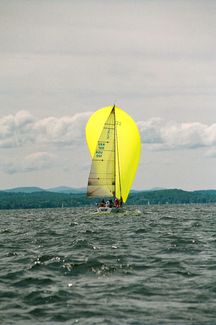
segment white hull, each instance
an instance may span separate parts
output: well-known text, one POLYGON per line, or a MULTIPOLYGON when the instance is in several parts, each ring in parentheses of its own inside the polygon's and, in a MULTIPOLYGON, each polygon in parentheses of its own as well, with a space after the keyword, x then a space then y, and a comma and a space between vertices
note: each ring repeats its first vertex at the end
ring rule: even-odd
POLYGON ((107 213, 111 213, 112 209, 113 208, 107 207, 98 207, 97 211, 100 212, 102 212, 105 213, 103 212, 107 213))
POLYGON ((119 208, 112 207, 114 208, 108 207, 98 207, 97 212, 102 213, 116 213, 121 211, 121 209, 119 208))

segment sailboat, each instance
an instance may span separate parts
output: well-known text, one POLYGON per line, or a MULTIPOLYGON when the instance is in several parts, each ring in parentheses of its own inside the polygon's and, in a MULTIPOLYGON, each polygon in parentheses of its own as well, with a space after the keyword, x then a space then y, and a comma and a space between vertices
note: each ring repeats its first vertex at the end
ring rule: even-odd
MULTIPOLYGON (((88 180, 87 196, 92 197, 109 198, 113 198, 125 203, 128 197, 136 172, 140 158, 141 146, 140 134, 137 126, 133 119, 124 111, 120 107, 112 106, 105 107, 94 112, 89 119, 86 126, 86 138, 92 160, 90 172, 88 180)), ((120 209, 117 207, 110 207, 108 205, 98 207, 98 212, 114 212, 120 209)))

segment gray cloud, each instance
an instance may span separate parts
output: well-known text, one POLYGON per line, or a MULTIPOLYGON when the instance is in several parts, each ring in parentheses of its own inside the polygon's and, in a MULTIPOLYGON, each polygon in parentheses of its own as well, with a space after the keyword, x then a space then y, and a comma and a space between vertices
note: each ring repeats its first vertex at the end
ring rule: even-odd
POLYGON ((0 48, 1 52, 0 63, 0 86, 1 90, 0 109, 15 112, 20 108, 37 112, 56 115, 60 110, 66 115, 76 112, 98 108, 116 100, 131 113, 135 113, 135 118, 158 116, 184 120, 185 116, 192 118, 197 113, 202 121, 210 120, 210 115, 216 118, 214 105, 215 99, 215 71, 216 33, 215 4, 212 0, 200 1, 126 1, 119 0, 103 1, 54 1, 48 0, 43 2, 34 0, 27 2, 22 0, 18 2, 12 1, 1 1, 0 22, 0 48))
POLYGON ((212 148, 207 151, 205 156, 208 157, 212 158, 216 158, 216 146, 212 148))
POLYGON ((32 129, 34 124, 34 119, 32 115, 28 112, 26 111, 19 111, 17 114, 13 115, 11 114, 4 117, 0 118, 0 147, 18 147, 30 142, 34 142, 34 133, 32 129))
POLYGON ((51 154, 46 152, 36 152, 26 156, 22 159, 23 160, 19 159, 15 161, 9 161, 0 165, 0 170, 8 174, 24 173, 29 172, 45 170, 52 168, 55 164, 54 155, 51 154))
POLYGON ((156 186, 184 186, 191 187, 215 186, 215 160, 206 158, 214 157, 216 112, 215 103, 216 67, 215 61, 216 45, 216 3, 211 0, 202 1, 190 0, 118 0, 74 1, 2 0, 0 6, 0 155, 9 163, 4 165, 5 170, 16 170, 15 160, 22 170, 28 170, 21 162, 33 151, 54 153, 55 169, 29 173, 27 178, 22 173, 9 175, 4 173, 0 174, 2 186, 21 184, 40 183, 71 183, 81 186, 86 182, 87 171, 80 169, 90 160, 84 138, 84 128, 88 117, 81 112, 94 111, 101 107, 115 103, 127 111, 139 124, 142 135, 144 162, 149 157, 156 163, 138 173, 137 182, 141 188, 149 174, 149 187, 156 186), (184 182, 176 176, 181 174, 180 170, 189 170, 184 182), (172 168, 166 169, 167 163, 160 163, 175 160, 172 168), (73 178, 68 177, 69 170, 73 178), (153 181, 152 174, 157 176, 153 181))
POLYGON ((214 36, 215 21, 214 17, 215 5, 213 1, 167 1, 124 1, 120 0, 102 1, 65 1, 57 2, 32 0, 31 2, 21 1, 17 5, 16 1, 2 1, 1 8, 1 24, 0 35, 3 52, 10 52, 27 53, 31 52, 40 53, 69 53, 103 55, 129 53, 137 53, 150 55, 171 54, 183 54, 191 56, 198 55, 212 55, 212 51, 215 47, 214 36))

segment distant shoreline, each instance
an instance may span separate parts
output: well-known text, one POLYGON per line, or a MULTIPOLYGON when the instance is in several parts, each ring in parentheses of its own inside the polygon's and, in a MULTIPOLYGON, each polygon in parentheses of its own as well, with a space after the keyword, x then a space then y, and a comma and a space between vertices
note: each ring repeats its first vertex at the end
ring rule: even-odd
MULTIPOLYGON (((48 208, 75 207, 92 206, 101 199, 97 198, 87 198, 85 193, 58 193, 41 190, 30 193, 22 192, 16 192, 0 191, 0 209, 25 209, 48 208)), ((132 191, 129 196, 127 201, 127 205, 142 205, 175 204, 212 204, 216 203, 216 190, 185 191, 177 189, 159 189, 161 190, 139 191, 132 191)))

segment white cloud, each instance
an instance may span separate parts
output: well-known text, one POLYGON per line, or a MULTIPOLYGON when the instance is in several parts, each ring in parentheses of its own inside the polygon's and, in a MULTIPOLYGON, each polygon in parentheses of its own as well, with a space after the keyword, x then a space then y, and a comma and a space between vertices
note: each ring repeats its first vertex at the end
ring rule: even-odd
POLYGON ((34 128, 38 136, 38 140, 36 141, 43 142, 49 142, 57 144, 64 144, 62 145, 78 143, 82 138, 83 140, 85 127, 88 117, 89 119, 90 113, 88 112, 84 113, 76 114, 73 116, 65 116, 58 118, 54 117, 50 117, 40 120, 35 123, 34 128))
POLYGON ((67 145, 71 145, 76 143, 80 141, 84 137, 84 133, 85 125, 90 114, 88 112, 77 114, 73 116, 64 116, 59 118, 55 117, 49 117, 41 119, 37 119, 32 116, 29 112, 21 111, 14 115, 10 115, 0 118, 0 147, 4 148, 11 147, 19 147, 31 143, 39 144, 44 143, 49 143, 67 145))
MULTIPOLYGON (((28 111, 21 111, 16 114, 3 117, 0 120, 0 148, 7 148, 26 147, 29 143, 33 146, 40 145, 46 146, 51 145, 59 146, 85 144, 85 125, 91 113, 89 112, 81 113, 69 116, 56 117, 52 116, 40 119, 33 116, 28 111)), ((174 121, 169 121, 159 118, 153 118, 146 121, 139 121, 138 126, 140 130, 142 143, 150 149, 159 150, 192 149, 205 147, 210 149, 216 145, 216 123, 210 124, 204 124, 199 122, 181 123, 174 121)))
MULTIPOLYGON (((0 148, 8 148, 25 147, 30 143, 32 146, 41 145, 46 146, 51 144, 56 146, 75 145, 85 143, 85 125, 91 113, 87 112, 76 114, 72 116, 68 116, 56 117, 52 116, 40 119, 33 116, 28 111, 21 111, 14 115, 10 115, 0 118, 0 148)), ((172 150, 184 148, 189 149, 193 149, 201 147, 206 147, 210 148, 216 146, 216 123, 210 124, 204 124, 199 122, 181 123, 174 121, 169 121, 159 118, 153 118, 146 121, 139 121, 138 124, 140 130, 142 143, 150 149, 165 149, 172 150)))
POLYGON ((189 123, 179 123, 172 121, 167 121, 158 118, 154 118, 144 122, 137 122, 141 133, 141 137, 143 144, 147 144, 150 149, 175 149, 186 148, 190 149, 195 148, 216 146, 216 123, 209 125, 197 122, 189 123))

